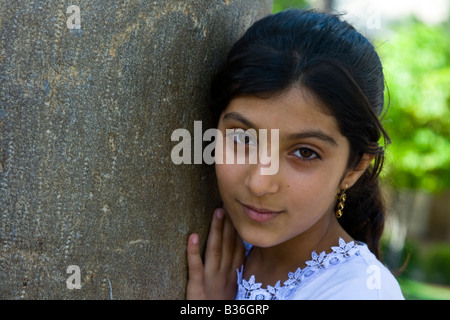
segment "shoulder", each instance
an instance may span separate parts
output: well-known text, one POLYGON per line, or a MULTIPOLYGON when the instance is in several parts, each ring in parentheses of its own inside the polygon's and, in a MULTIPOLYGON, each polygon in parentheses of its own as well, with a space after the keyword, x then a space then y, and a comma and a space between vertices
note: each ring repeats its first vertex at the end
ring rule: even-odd
POLYGON ((327 268, 317 277, 313 280, 298 288, 292 299, 309 299, 332 300, 393 300, 404 299, 400 288, 397 281, 390 271, 370 252, 366 245, 361 244, 358 254, 344 262, 331 268, 327 268))

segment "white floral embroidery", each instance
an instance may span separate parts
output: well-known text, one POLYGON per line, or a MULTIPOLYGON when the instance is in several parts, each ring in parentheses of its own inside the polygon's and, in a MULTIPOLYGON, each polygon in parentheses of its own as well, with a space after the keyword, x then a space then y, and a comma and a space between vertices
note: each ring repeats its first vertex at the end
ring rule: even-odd
POLYGON ((286 281, 281 285, 280 280, 273 287, 269 285, 265 288, 261 288, 262 284, 255 282, 255 277, 253 274, 247 282, 243 277, 243 270, 244 266, 237 270, 238 281, 238 290, 236 300, 283 300, 288 299, 291 294, 295 292, 299 284, 303 283, 312 278, 313 275, 317 275, 327 269, 348 261, 353 257, 359 256, 360 245, 353 242, 347 243, 340 237, 338 247, 331 247, 332 252, 327 254, 323 251, 319 255, 314 251, 311 253, 312 259, 306 262, 306 266, 304 269, 298 268, 294 273, 290 272, 286 281))

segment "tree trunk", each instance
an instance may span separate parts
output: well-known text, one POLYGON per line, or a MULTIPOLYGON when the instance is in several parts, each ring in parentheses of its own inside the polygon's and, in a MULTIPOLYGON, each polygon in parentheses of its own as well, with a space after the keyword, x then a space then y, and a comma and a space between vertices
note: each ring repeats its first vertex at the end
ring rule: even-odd
POLYGON ((271 0, 249 1, 245 0, 71 1, 0 1, 0 299, 184 299, 187 272, 185 250, 188 234, 198 231, 204 239, 208 229, 210 216, 219 199, 212 165, 175 165, 171 160, 171 150, 176 143, 171 141, 171 133, 179 127, 193 132, 194 120, 203 120, 203 131, 212 126, 207 109, 209 82, 231 45, 253 21, 270 12, 271 0))

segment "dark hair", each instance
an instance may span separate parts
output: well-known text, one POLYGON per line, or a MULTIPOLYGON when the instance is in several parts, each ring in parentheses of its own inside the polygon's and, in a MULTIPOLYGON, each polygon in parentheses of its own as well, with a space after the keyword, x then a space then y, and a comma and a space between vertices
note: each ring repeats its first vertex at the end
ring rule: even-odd
POLYGON ((336 118, 341 132, 350 142, 349 168, 354 168, 365 154, 375 155, 375 161, 352 188, 347 191, 347 199, 343 216, 339 220, 340 224, 354 239, 365 242, 373 253, 379 258, 379 242, 384 226, 384 219, 385 208, 378 182, 378 177, 383 165, 384 155, 383 148, 379 146, 378 142, 382 136, 386 145, 390 141, 378 118, 381 114, 384 106, 384 79, 381 62, 372 44, 349 24, 336 15, 320 13, 315 11, 289 10, 270 15, 254 23, 232 48, 223 66, 214 79, 211 88, 211 106, 217 120, 232 99, 240 95, 245 94, 261 97, 269 97, 282 92, 297 85, 311 93, 318 99, 328 112, 336 118))

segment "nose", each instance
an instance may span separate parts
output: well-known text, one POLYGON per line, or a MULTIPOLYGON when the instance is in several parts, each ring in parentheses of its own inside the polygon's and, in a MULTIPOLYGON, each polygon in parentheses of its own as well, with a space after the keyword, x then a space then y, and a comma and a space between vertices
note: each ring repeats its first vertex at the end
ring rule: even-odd
POLYGON ((261 197, 265 195, 277 193, 280 190, 279 175, 278 173, 273 175, 265 175, 261 173, 261 167, 266 167, 268 166, 263 164, 259 163, 249 166, 251 167, 245 179, 245 183, 248 188, 254 196, 261 197))

